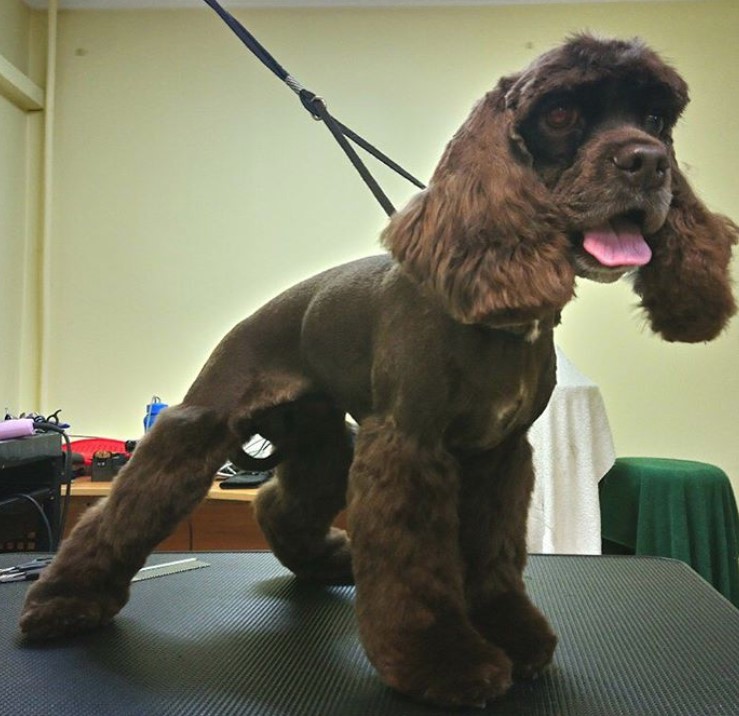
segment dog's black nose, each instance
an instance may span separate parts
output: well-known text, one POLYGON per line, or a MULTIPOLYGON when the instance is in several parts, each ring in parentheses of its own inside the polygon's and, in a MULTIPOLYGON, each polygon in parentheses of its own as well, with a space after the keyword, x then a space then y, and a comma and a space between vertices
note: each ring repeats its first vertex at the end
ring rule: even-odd
POLYGON ((635 144, 631 143, 620 148, 613 157, 613 161, 616 167, 622 171, 622 175, 634 186, 645 189, 658 189, 665 183, 669 167, 667 152, 663 147, 650 144, 635 144))

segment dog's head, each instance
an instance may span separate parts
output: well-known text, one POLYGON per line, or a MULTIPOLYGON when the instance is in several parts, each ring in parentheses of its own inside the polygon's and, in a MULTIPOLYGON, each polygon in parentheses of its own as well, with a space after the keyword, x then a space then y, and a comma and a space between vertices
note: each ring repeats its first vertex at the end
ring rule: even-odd
POLYGON ((511 137, 543 182, 550 188, 569 230, 576 270, 580 275, 597 280, 613 281, 631 268, 647 264, 652 256, 648 240, 664 225, 672 200, 672 172, 675 165, 672 149, 672 129, 688 101, 687 86, 680 77, 640 43, 602 42, 583 36, 561 48, 542 56, 530 69, 510 83, 505 92, 505 106, 511 113, 511 137))
POLYGON ((503 326, 525 322, 544 311, 560 309, 573 295, 575 275, 601 281, 611 281, 635 271, 634 285, 654 329, 668 340, 699 341, 716 337, 735 310, 728 274, 731 246, 737 239, 737 227, 725 218, 711 213, 697 200, 679 169, 673 149, 672 130, 688 101, 688 88, 680 76, 640 41, 601 40, 584 34, 541 56, 522 73, 502 79, 480 102, 447 147, 427 190, 419 194, 391 221, 382 239, 411 276, 438 295, 448 311, 461 322, 503 326))

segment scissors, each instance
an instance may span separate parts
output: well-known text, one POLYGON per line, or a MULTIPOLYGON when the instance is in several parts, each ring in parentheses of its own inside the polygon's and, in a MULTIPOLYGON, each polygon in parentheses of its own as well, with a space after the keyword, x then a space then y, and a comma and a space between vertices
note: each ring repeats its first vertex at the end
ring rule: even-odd
POLYGON ((53 557, 39 557, 28 562, 10 567, 0 569, 0 583, 23 581, 33 581, 39 578, 41 572, 51 561, 53 557))

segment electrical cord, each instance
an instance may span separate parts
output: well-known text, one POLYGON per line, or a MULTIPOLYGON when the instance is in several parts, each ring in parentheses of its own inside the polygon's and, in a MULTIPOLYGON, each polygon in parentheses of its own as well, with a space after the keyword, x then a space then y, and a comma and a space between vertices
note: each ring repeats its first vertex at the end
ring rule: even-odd
POLYGON ((48 548, 50 551, 54 551, 55 547, 54 535, 48 518, 41 504, 31 495, 24 493, 16 493, 5 498, 2 502, 6 502, 13 499, 22 498, 30 502, 38 512, 44 524, 48 541, 48 548))
POLYGON ((60 515, 58 532, 55 540, 50 540, 50 549, 55 552, 60 543, 64 533, 70 500, 71 493, 72 473, 72 456, 71 441, 65 430, 58 425, 50 422, 37 420, 33 426, 38 430, 44 432, 55 432, 61 435, 66 444, 66 448, 64 460, 64 475, 63 479, 66 484, 65 493, 61 503, 60 515))

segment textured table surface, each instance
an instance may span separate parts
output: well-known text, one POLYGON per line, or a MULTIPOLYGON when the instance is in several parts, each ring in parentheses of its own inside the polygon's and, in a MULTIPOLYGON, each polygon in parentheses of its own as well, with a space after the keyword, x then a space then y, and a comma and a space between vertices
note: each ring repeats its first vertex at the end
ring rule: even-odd
MULTIPOLYGON (((210 567, 133 584, 131 601, 111 626, 92 634, 49 645, 29 645, 20 638, 16 624, 27 584, 0 584, 0 665, 0 714, 66 716, 129 714, 133 716, 208 714, 327 716, 432 715, 446 712, 421 706, 393 693, 380 682, 359 645, 353 611, 353 587, 322 588, 300 585, 267 553, 197 553, 210 567)), ((739 612, 683 563, 655 558, 559 556, 531 556, 526 578, 533 598, 549 617, 561 639, 552 668, 537 681, 515 685, 510 693, 480 713, 531 716, 737 716, 739 712, 739 612)), ((169 561, 190 555, 157 554, 149 563, 169 561)), ((18 555, 0 555, 0 567, 18 563, 18 555)))

